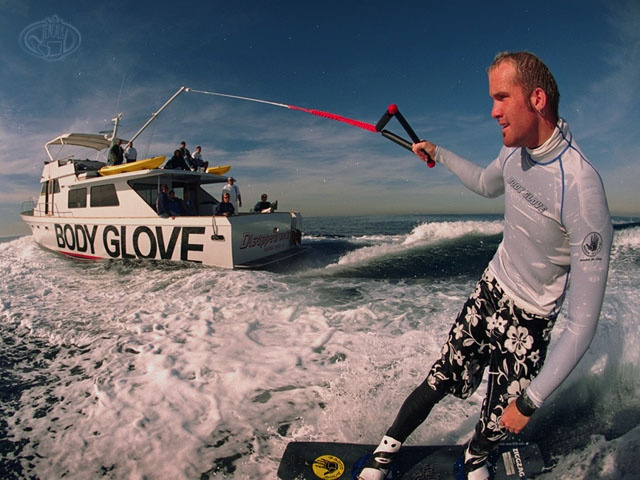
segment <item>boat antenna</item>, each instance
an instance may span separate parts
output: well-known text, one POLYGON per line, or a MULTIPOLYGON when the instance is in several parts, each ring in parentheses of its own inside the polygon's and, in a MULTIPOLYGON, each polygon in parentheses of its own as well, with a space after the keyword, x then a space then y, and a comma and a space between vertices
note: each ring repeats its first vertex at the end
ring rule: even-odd
MULTIPOLYGON (((114 121, 114 125, 110 141, 112 147, 116 143, 117 133, 119 122, 122 116, 122 113, 117 113, 115 118, 111 119, 113 123, 114 121)), ((116 113, 119 109, 119 104, 122 94, 125 79, 125 75, 123 74, 119 93, 116 102, 116 113)))
POLYGON ((117 133, 120 119, 121 119, 122 113, 118 113, 115 118, 111 119, 114 124, 114 125, 111 137, 111 145, 109 146, 113 146, 116 142, 117 133))
POLYGON ((123 73, 120 90, 119 93, 116 104, 116 113, 119 109, 119 104, 122 94, 124 84, 125 80, 125 74, 123 73))

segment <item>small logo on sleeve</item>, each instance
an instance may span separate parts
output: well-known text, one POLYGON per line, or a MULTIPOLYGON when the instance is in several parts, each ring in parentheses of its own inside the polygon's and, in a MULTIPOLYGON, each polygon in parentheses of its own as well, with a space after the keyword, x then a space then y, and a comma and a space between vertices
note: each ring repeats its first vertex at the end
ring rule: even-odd
POLYGON ((600 234, 596 232, 590 232, 584 239, 582 243, 582 250, 585 255, 589 257, 594 257, 601 251, 603 242, 600 234))

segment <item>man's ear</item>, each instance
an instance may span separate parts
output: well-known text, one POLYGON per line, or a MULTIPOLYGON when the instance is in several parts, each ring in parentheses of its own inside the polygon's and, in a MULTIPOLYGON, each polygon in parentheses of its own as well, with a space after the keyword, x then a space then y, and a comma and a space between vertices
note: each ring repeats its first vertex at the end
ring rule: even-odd
POLYGON ((530 102, 533 109, 542 114, 547 104, 547 97, 546 93, 542 88, 538 87, 539 88, 534 89, 530 96, 530 102))

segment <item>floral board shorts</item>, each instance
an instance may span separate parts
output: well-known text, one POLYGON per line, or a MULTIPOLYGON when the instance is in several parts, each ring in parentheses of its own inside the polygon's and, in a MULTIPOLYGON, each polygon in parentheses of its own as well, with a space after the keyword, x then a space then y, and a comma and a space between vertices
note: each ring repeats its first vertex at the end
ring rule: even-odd
POLYGON ((481 418, 475 430, 491 442, 496 442, 505 437, 507 432, 499 423, 502 413, 511 400, 517 398, 527 387, 542 367, 550 340, 551 331, 558 315, 546 317, 528 313, 521 309, 507 296, 488 269, 463 307, 442 348, 440 357, 433 365, 426 381, 433 389, 463 398, 469 397, 480 385, 485 369, 489 366, 487 393, 483 402, 481 418))

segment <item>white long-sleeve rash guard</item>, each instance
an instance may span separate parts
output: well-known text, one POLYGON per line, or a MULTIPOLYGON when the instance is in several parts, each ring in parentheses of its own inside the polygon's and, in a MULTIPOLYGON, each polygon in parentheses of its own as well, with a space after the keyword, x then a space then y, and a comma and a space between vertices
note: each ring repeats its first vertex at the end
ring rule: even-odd
POLYGON ((485 168, 468 161, 441 147, 437 147, 435 160, 443 164, 457 176, 467 188, 486 197, 505 196, 504 237, 488 267, 500 285, 518 306, 529 312, 545 316, 560 310, 568 286, 569 318, 568 326, 548 356, 543 368, 527 389, 527 394, 538 407, 563 382, 585 353, 595 334, 605 290, 613 231, 604 189, 599 175, 583 154, 574 140, 567 123, 560 119, 552 136, 541 146, 535 149, 503 147, 495 160, 485 168))

